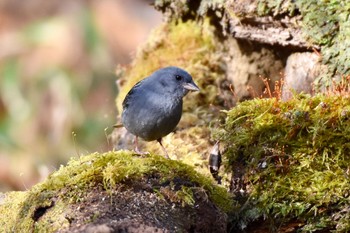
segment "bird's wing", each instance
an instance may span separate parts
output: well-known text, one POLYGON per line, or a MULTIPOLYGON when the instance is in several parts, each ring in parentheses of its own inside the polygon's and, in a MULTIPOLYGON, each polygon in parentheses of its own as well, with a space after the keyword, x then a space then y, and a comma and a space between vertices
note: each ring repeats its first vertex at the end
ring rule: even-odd
POLYGON ((129 104, 130 99, 131 99, 133 94, 139 87, 143 82, 143 80, 142 80, 138 82, 137 82, 127 94, 124 100, 123 101, 122 106, 123 108, 127 108, 129 104))

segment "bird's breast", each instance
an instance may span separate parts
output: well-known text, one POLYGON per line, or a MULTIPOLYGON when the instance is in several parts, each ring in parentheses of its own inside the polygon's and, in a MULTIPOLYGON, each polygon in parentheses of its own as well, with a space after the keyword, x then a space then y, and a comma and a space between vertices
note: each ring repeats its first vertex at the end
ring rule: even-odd
POLYGON ((131 133, 144 139, 148 141, 156 140, 165 136, 173 131, 180 120, 182 113, 182 99, 169 98, 166 96, 154 96, 154 94, 152 98, 147 98, 147 96, 136 96, 140 98, 138 100, 130 99, 129 104, 123 111, 122 116, 122 120, 123 124, 127 129, 131 133))

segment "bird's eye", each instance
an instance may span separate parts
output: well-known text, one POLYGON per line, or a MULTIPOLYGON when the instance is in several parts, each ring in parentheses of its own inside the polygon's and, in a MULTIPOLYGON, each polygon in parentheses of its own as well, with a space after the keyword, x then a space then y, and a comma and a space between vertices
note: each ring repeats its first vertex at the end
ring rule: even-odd
POLYGON ((178 75, 175 76, 176 80, 180 81, 181 79, 182 81, 182 76, 178 75))

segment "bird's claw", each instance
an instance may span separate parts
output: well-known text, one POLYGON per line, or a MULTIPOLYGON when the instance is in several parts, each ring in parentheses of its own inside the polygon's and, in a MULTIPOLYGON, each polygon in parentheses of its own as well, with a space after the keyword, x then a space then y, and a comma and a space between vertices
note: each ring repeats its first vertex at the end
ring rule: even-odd
POLYGON ((145 152, 140 150, 140 149, 136 147, 134 151, 135 151, 136 154, 143 155, 150 155, 150 152, 146 151, 145 152))

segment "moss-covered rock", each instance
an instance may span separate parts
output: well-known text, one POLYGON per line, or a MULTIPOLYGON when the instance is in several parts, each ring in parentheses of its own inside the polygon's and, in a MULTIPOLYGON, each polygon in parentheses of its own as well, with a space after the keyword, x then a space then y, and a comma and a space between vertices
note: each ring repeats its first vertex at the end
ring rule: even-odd
POLYGON ((349 196, 350 192, 349 172, 350 164, 350 97, 341 95, 318 95, 314 97, 299 95, 284 103, 275 99, 256 99, 241 103, 227 113, 226 123, 218 132, 216 136, 226 145, 225 160, 226 168, 233 173, 232 188, 237 197, 241 197, 241 209, 234 222, 239 229, 251 226, 260 221, 264 222, 272 230, 280 230, 290 224, 294 230, 298 230, 302 232, 327 231, 334 230, 338 232, 346 232, 350 230, 349 196))
POLYGON ((226 190, 213 184, 211 180, 196 172, 189 166, 180 162, 166 159, 160 156, 138 157, 127 151, 119 151, 100 154, 96 153, 69 160, 68 166, 63 166, 57 171, 53 173, 44 181, 25 192, 10 192, 2 195, 0 206, 0 229, 5 232, 84 232, 89 229, 104 228, 114 231, 131 228, 144 229, 166 229, 170 231, 186 231, 192 229, 202 232, 225 232, 227 220, 226 214, 233 210, 233 202, 226 190))

